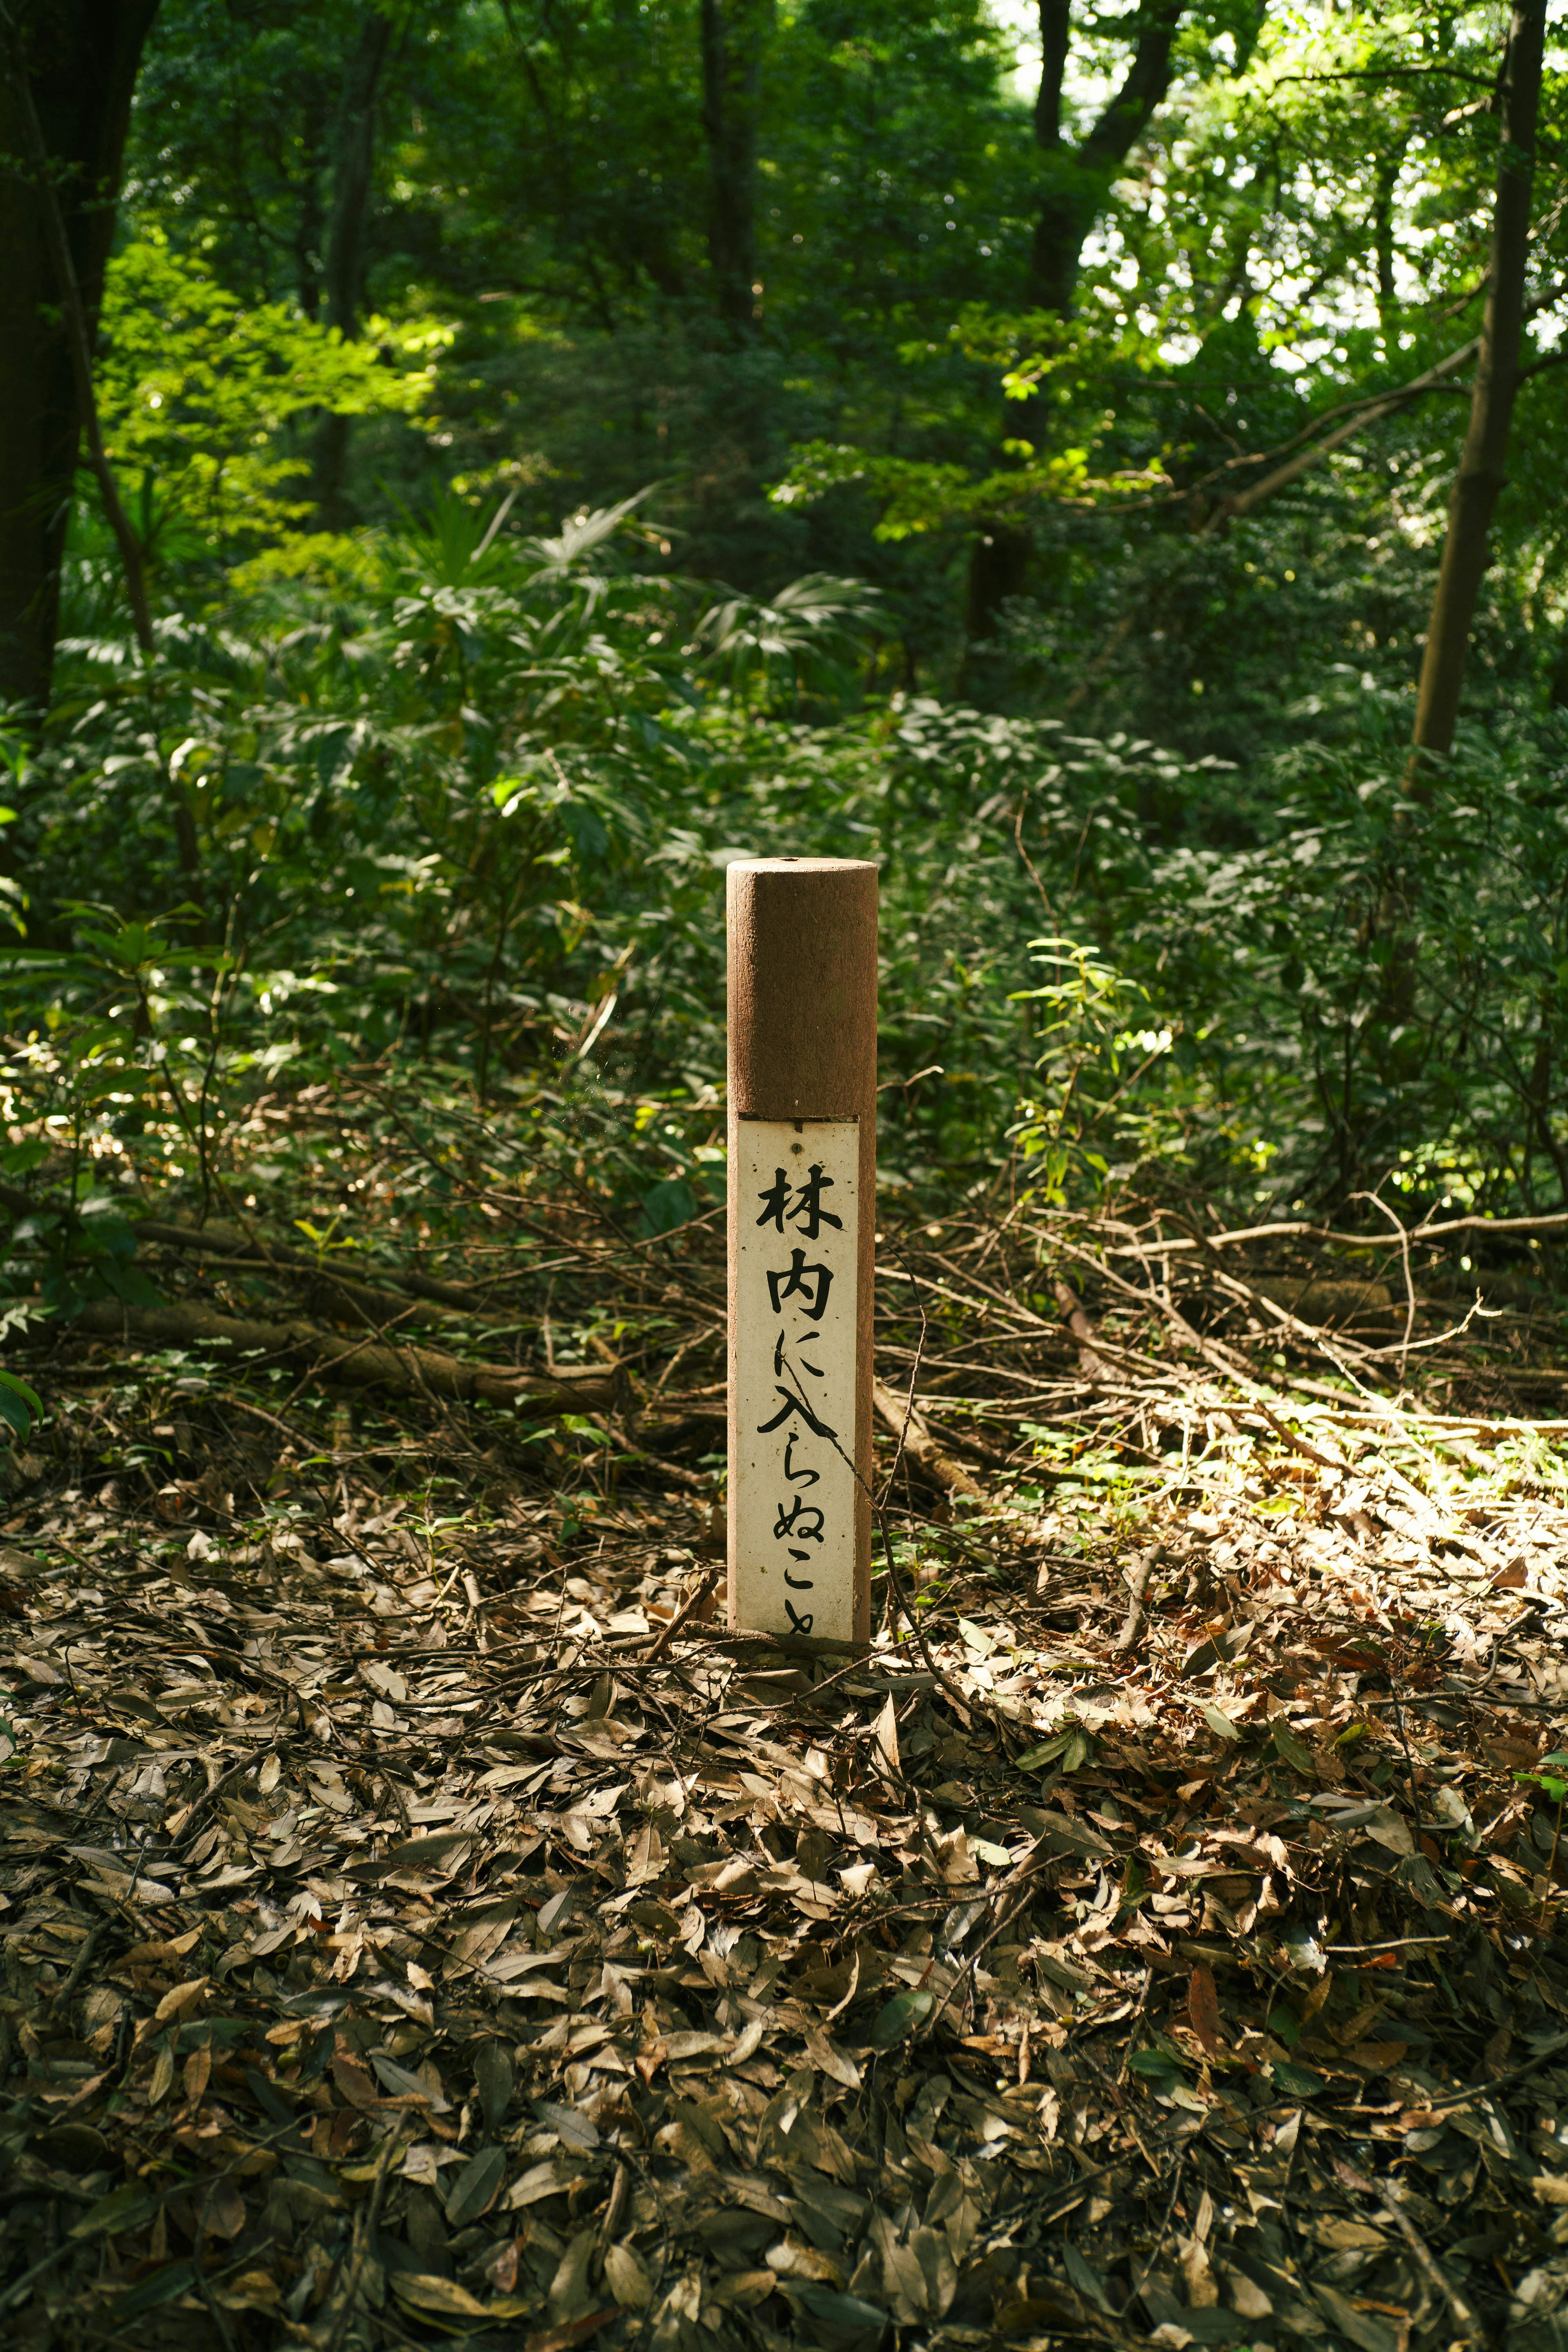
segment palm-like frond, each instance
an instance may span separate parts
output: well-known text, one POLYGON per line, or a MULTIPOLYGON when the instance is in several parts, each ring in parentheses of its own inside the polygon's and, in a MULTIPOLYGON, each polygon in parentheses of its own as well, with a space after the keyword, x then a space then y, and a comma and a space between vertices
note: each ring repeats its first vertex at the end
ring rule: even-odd
POLYGON ((797 692, 807 673, 840 675, 836 656, 880 618, 881 605, 877 592, 858 580, 816 572, 784 586, 769 602, 736 595, 710 608, 697 625, 697 640, 707 645, 710 664, 728 670, 732 688, 744 702, 752 675, 787 669, 797 692))
MULTIPOLYGON (((555 536, 530 538, 521 542, 521 551, 533 565, 532 579, 536 585, 556 581, 587 567, 588 559, 609 545, 642 501, 652 494, 654 484, 605 509, 582 509, 565 520, 555 536)), ((641 526, 642 535, 647 535, 647 526, 641 526)))

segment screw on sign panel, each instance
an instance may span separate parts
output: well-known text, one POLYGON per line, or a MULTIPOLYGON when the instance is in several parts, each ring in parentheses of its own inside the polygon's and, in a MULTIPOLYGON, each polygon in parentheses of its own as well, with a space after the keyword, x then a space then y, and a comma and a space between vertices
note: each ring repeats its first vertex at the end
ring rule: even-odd
POLYGON ((868 1636, 876 1068, 877 871, 868 862, 821 859, 739 860, 729 866, 729 1215, 730 1318, 729 1612, 732 1626, 808 1639, 864 1640, 868 1636))

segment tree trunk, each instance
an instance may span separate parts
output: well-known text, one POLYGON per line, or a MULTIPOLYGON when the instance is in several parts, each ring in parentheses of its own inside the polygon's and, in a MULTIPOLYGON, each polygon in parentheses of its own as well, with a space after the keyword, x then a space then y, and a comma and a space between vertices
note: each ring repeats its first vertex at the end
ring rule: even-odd
POLYGON ((297 296, 303 315, 314 323, 319 319, 322 292, 321 279, 325 222, 321 181, 321 167, 326 131, 326 108, 320 91, 313 90, 308 95, 301 129, 301 144, 306 160, 305 178, 294 242, 294 253, 297 296))
POLYGON ((1445 754, 1452 748, 1472 623, 1489 555, 1489 530, 1502 487, 1511 414, 1519 381, 1537 121, 1542 68, 1545 0, 1515 0, 1500 100, 1500 153, 1486 299, 1466 443, 1450 497, 1447 527, 1424 655, 1406 788, 1418 798, 1431 790, 1428 754, 1445 754))
MULTIPOLYGON (((29 146, 20 94, 7 76, 0 81, 0 696, 40 707, 47 698, 58 624, 60 576, 83 421, 62 290, 50 258, 49 204, 30 166, 18 165, 29 146)), ((26 42, 26 79, 46 147, 56 167, 56 189, 87 328, 95 338, 115 214, 132 94, 158 0, 42 0, 18 20, 26 42)))
POLYGON ((64 208, 56 178, 56 161, 49 151, 29 83, 26 50, 7 18, 3 25, 5 78, 25 142, 26 159, 41 198, 47 250, 56 286, 88 463, 99 488, 104 511, 119 550, 137 645, 145 658, 153 658, 154 646, 142 546, 126 511, 103 440, 92 373, 93 335, 82 298, 64 208))
MULTIPOLYGON (((1076 149, 1066 146, 1062 134, 1062 100, 1070 49, 1071 0, 1038 0, 1043 67, 1034 112, 1035 141, 1043 159, 1043 188, 1031 246, 1026 299, 1035 308, 1069 316, 1083 244, 1106 205, 1111 184, 1170 87, 1173 40, 1182 15, 1182 0, 1147 0, 1136 31, 1134 52, 1122 82, 1076 149)), ((1020 587, 1027 554, 1017 550, 1022 534, 994 525, 972 543, 966 593, 966 630, 971 640, 994 635, 1000 604, 1020 587)), ((1050 411, 1041 392, 1013 411, 1010 430, 1039 449, 1050 411)))
MULTIPOLYGON (((324 268, 325 323, 349 340, 356 338, 364 273, 364 235, 374 167, 376 94, 393 29, 388 18, 374 8, 366 13, 345 69, 332 174, 332 197, 324 268)), ((318 428, 310 493, 326 529, 343 529, 350 520, 343 498, 351 420, 344 415, 327 415, 318 428)))
POLYGON ((1373 243, 1377 275, 1378 295, 1379 336, 1382 356, 1387 363, 1397 350, 1396 333, 1398 310, 1394 268, 1394 201, 1404 154, 1403 142, 1397 152, 1383 161, 1377 173, 1372 217, 1373 243))
POLYGON ((1106 205, 1111 183, 1169 89, 1173 70, 1173 47, 1182 12, 1181 0, 1147 0, 1139 20, 1134 52, 1123 81, 1076 149, 1066 148, 1061 136, 1061 102, 1070 33, 1070 0, 1039 0, 1043 72, 1035 111, 1035 140, 1047 162, 1046 184, 1032 242, 1028 291, 1032 307, 1069 313, 1083 243, 1106 205))
POLYGON ((703 120, 709 152, 709 254, 719 316, 740 331, 751 334, 760 315, 756 243, 756 166, 762 55, 771 16, 770 0, 701 0, 703 120))
POLYGON ((987 684, 983 653, 977 661, 976 651, 996 637, 1003 604, 1024 591, 1034 545, 1030 535, 1016 528, 997 522, 977 535, 971 546, 966 583, 965 626, 966 648, 958 682, 961 696, 973 700, 977 687, 983 694, 987 684))

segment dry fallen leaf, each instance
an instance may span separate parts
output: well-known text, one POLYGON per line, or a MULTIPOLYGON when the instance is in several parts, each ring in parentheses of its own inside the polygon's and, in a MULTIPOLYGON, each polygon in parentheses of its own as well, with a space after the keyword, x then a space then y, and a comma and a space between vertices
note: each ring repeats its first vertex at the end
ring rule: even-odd
MULTIPOLYGON (((16 1575, 22 1654, 0 1705, 23 1758, 0 1822, 10 2234, 0 2259, 19 2336, 160 2352, 223 2313, 239 2352, 331 2335, 357 2248, 362 2285, 340 2352, 395 2352, 415 2341, 850 2352, 892 2329, 953 2352, 1004 2337, 1227 2346, 1303 2339, 1322 2352, 1392 2352, 1427 2286, 1381 2205, 1390 2193, 1500 2340, 1536 2352, 1510 2315, 1564 2194, 1542 2116, 1568 2113, 1568 2017, 1554 1810, 1532 1778, 1562 1688, 1536 1595, 1563 1595, 1568 1510, 1527 1448, 1439 1415, 1304 1392, 1268 1410, 1349 1474, 1331 1486, 1204 1356, 1138 1356, 1151 1307, 1106 1286, 1100 1376, 1028 1307, 1055 1226, 977 1234, 984 1279, 1034 1320, 974 1290, 941 1345, 967 1368, 931 1418, 1015 1462, 958 1519, 925 1512, 918 1481, 889 1523, 923 1643, 898 1608, 866 1656, 802 1659, 690 1622, 649 1656, 710 1553, 721 1360, 673 1277, 639 1381, 692 1341, 666 1458, 626 1402, 624 1460, 572 1498, 495 1417, 363 1397, 353 1438, 326 1391, 286 1395, 241 1365, 193 1370, 170 1406, 167 1365, 56 1347, 56 1377, 105 1452, 115 1415, 178 1410, 186 1433, 164 1486, 100 1509, 66 1459, 28 1501, 26 1541, 70 1572, 16 1575), (1102 1466, 1159 1552, 1130 1652, 1122 1544, 1094 1500, 1102 1466), (18 2286, 47 2207, 62 2216, 50 2271, 18 2286), (1529 1548, 1529 1590, 1487 1587, 1529 1548)), ((570 1255, 570 1282, 637 1346, 647 1255, 570 1255)), ((880 1333, 916 1345, 889 1285, 880 1333)))
POLYGON ((1211 2056, 1217 2053, 1221 2042, 1218 2000, 1213 1972, 1207 1963, 1200 1961, 1194 1966, 1189 1980, 1187 2004, 1189 2021, 1205 2051, 1211 2056))

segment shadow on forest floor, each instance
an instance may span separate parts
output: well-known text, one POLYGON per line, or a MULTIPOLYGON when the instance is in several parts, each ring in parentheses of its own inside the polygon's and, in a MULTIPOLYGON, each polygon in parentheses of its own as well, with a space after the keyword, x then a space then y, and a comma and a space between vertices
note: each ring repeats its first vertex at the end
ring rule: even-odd
POLYGON ((407 2347, 466 2336, 491 2347, 1037 2344, 1559 2347, 1568 2335, 1568 1854, 1560 1850, 1568 1499, 1556 1423, 1522 1421, 1505 1400, 1556 1391, 1527 1345, 1463 1333, 1415 1390, 1396 1387, 1405 1308, 1250 1244, 1160 1259, 1150 1224, 919 1227, 889 1246, 879 1358, 888 1421, 921 1397, 885 1518, 901 1588, 868 1655, 805 1655, 674 1618, 713 1558, 722 1441, 721 1282, 710 1219, 667 1241, 637 1241, 564 1197, 515 1228, 526 1265, 452 1304, 442 1360, 496 1360, 525 1277, 544 1364, 508 1403, 444 1394, 387 1308, 316 1291, 314 1324, 258 1302, 301 1275, 241 1240, 143 1242, 171 1304, 57 1342, 31 1369, 51 1418, 13 1471, 0 1598, 6 1618, 0 2153, 9 2324, 35 2345, 407 2347), (350 1416, 321 1340, 359 1317, 409 1372, 404 1398, 365 1385, 350 1416), (274 1333, 246 1354, 200 1315, 274 1333), (144 1319, 186 1309, 184 1340, 144 1319))

